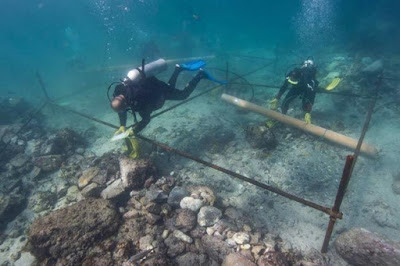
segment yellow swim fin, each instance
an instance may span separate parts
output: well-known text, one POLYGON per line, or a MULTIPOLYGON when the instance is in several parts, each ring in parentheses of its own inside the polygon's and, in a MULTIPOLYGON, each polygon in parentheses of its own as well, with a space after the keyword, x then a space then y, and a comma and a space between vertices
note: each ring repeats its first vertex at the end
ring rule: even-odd
POLYGON ((334 78, 330 84, 324 89, 328 91, 335 89, 341 81, 341 78, 337 77, 335 78, 334 78))

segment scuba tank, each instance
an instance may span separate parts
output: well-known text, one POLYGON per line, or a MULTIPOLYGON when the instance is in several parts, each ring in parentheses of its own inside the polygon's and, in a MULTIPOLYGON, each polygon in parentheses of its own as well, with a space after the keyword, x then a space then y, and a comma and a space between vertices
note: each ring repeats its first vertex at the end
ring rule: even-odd
POLYGON ((150 77, 158 74, 166 70, 167 68, 167 64, 166 60, 162 59, 157 60, 149 63, 145 65, 144 66, 144 62, 142 62, 142 66, 134 69, 128 72, 127 76, 131 82, 136 83, 140 81, 142 77, 150 77))

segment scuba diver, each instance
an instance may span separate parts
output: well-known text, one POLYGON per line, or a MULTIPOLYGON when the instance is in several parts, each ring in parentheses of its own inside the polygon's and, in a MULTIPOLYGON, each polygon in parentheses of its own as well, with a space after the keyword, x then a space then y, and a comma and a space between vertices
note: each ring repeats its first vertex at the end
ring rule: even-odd
MULTIPOLYGON (((167 62, 163 59, 159 59, 144 66, 144 59, 141 67, 134 69, 128 73, 127 77, 120 84, 115 87, 112 100, 110 98, 111 108, 118 113, 120 124, 120 128, 115 132, 114 136, 123 134, 121 138, 125 138, 125 142, 129 151, 129 155, 132 159, 139 157, 139 145, 137 141, 133 136, 145 128, 150 122, 152 112, 163 107, 166 100, 183 100, 189 97, 198 84, 203 79, 207 79, 222 83, 225 82, 216 80, 202 68, 206 64, 202 59, 184 64, 177 64, 172 75, 167 83, 159 80, 154 75, 164 71, 167 67, 167 62), (187 84, 183 90, 176 89, 175 87, 178 76, 183 70, 194 71, 199 71, 191 81, 187 84), (131 129, 126 130, 127 112, 132 111, 135 124, 131 129), (137 123, 136 112, 140 115, 141 121, 137 123)), ((109 86, 108 91, 114 83, 109 86)))
POLYGON ((302 107, 305 114, 304 118, 306 123, 309 124, 311 123, 311 112, 315 97, 318 87, 319 83, 316 79, 317 68, 314 64, 313 60, 307 59, 309 60, 304 61, 303 65, 294 69, 287 75, 285 80, 278 93, 273 100, 270 101, 270 107, 273 111, 277 109, 278 102, 283 94, 284 94, 290 85, 290 89, 283 101, 281 105, 281 110, 283 114, 286 114, 289 108, 289 104, 299 96, 302 100, 302 107))

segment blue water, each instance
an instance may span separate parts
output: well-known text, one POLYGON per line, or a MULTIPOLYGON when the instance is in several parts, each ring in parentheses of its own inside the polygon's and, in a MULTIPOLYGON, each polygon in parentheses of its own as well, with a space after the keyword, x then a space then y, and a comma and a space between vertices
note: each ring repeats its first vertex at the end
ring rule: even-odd
POLYGON ((399 19, 396 12, 400 7, 398 1, 332 1, 325 0, 293 1, 239 1, 217 0, 192 1, 174 0, 92 0, 52 1, 48 0, 28 1, 2 0, 0 18, 0 70, 1 76, 0 91, 2 96, 11 90, 22 96, 33 97, 42 97, 34 73, 39 70, 54 95, 61 95, 69 90, 87 86, 108 78, 86 75, 79 72, 85 68, 114 65, 121 63, 140 62, 146 46, 154 45, 161 56, 170 58, 212 53, 217 55, 226 52, 279 47, 281 52, 294 51, 298 54, 312 54, 329 46, 346 49, 363 50, 376 53, 385 53, 396 50, 400 42, 399 19))

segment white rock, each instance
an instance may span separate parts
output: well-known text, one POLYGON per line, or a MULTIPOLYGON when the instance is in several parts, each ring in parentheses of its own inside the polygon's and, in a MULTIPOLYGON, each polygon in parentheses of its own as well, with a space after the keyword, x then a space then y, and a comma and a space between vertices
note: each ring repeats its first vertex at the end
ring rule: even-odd
POLYGON ((235 233, 232 238, 236 243, 240 245, 244 244, 249 243, 250 239, 250 237, 247 233, 241 232, 237 232, 239 233, 235 233))
POLYGON ((209 235, 213 235, 215 231, 212 227, 208 227, 206 230, 206 233, 209 235))
POLYGON ((162 238, 165 239, 167 238, 169 234, 169 230, 164 230, 162 234, 162 238))
POLYGON ((176 238, 188 243, 192 243, 193 242, 192 238, 185 234, 181 231, 179 230, 175 230, 173 233, 174 237, 176 237, 176 238))
POLYGON ((186 209, 190 209, 193 211, 197 213, 199 209, 203 206, 203 201, 200 199, 195 199, 191 197, 185 197, 181 200, 180 205, 180 207, 183 209, 188 208, 186 209))

